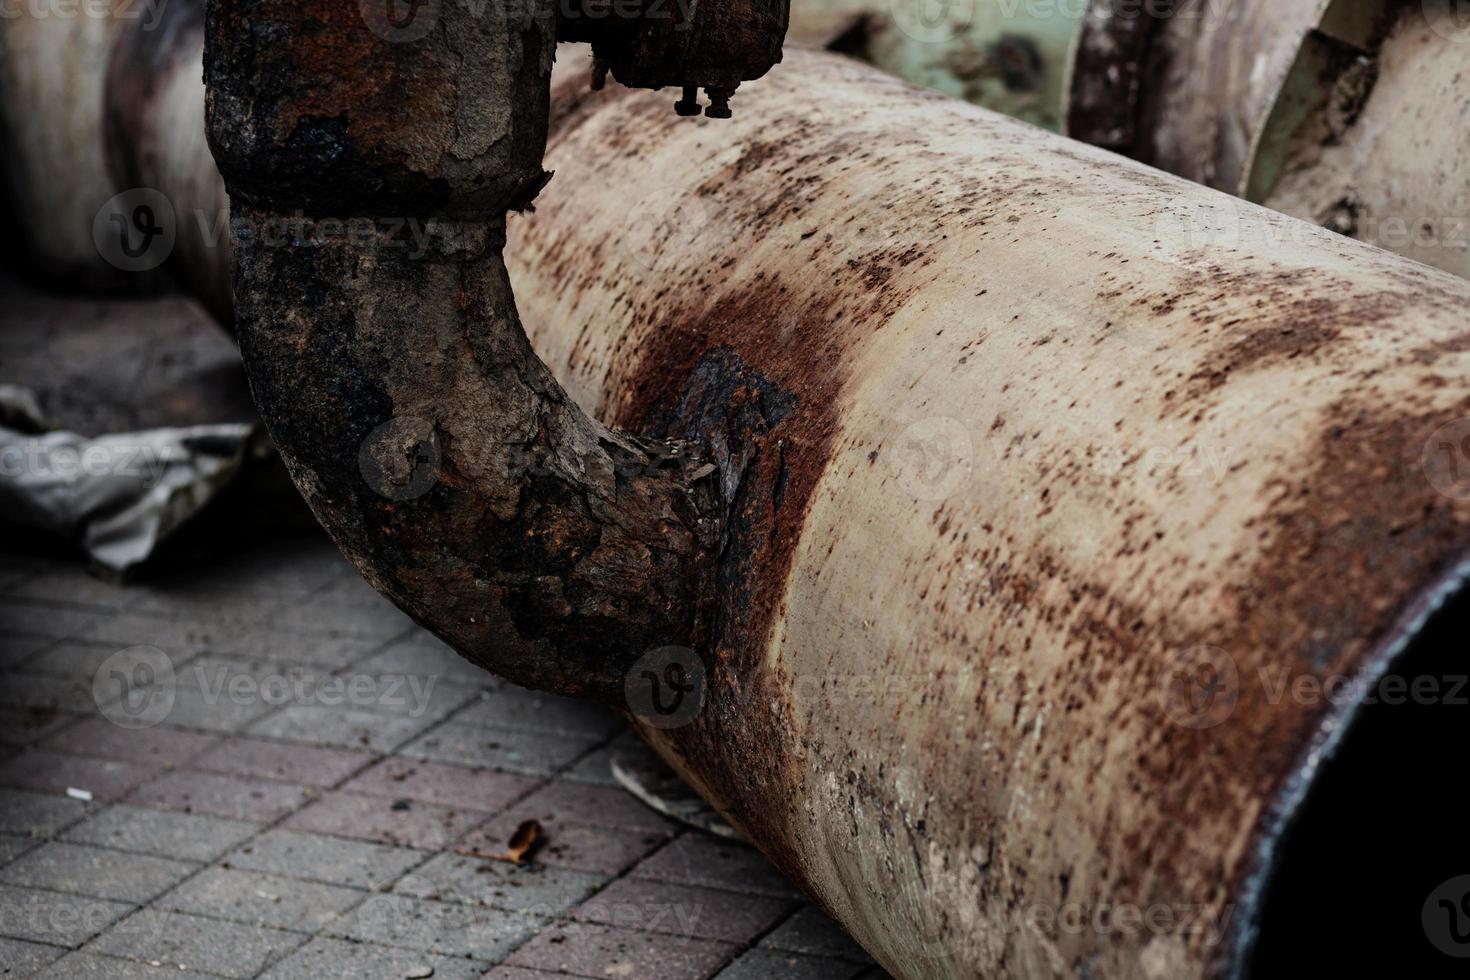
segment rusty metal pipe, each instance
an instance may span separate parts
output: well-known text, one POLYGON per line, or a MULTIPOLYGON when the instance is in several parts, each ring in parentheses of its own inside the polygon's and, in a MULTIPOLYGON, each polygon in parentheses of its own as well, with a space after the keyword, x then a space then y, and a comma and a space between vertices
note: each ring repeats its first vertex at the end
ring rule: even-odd
MULTIPOLYGON (((698 688, 673 714, 632 713, 642 734, 900 977, 1054 976, 1181 978, 1243 975, 1272 933, 1273 872, 1285 880, 1327 772, 1362 762, 1346 749, 1375 713, 1359 692, 1344 702, 1278 696, 1280 680, 1369 682, 1443 650, 1429 634, 1462 586, 1470 509, 1456 451, 1470 400, 1457 369, 1470 342, 1470 284, 1259 209, 1222 210, 1219 194, 908 87, 835 57, 794 50, 783 69, 749 90, 733 123, 676 120, 662 95, 585 91, 579 65, 555 89, 546 164, 557 172, 532 215, 512 216, 508 256, 535 349, 559 381, 603 423, 654 440, 692 440, 717 464, 725 519, 706 637, 688 668, 698 688), (1105 904, 1174 912, 1172 924, 1124 930, 1070 929, 1058 914, 1105 904), (1222 683, 1203 699, 1188 685, 1199 671, 1222 683)), ((375 421, 424 383, 421 418, 449 412, 454 438, 479 446, 494 392, 473 379, 477 350, 412 315, 423 301, 436 322, 487 328, 449 292, 419 289, 395 266, 379 283, 361 252, 309 249, 298 258, 254 255, 241 268, 311 283, 314 302, 252 286, 254 371, 298 350, 336 385, 298 389, 267 377, 265 409, 306 452, 296 472, 322 507, 359 506, 404 540, 425 520, 438 548, 475 555, 487 546, 472 522, 397 506, 391 495, 418 487, 411 464, 385 482, 374 438, 365 468, 350 439, 372 431, 346 407, 355 385, 391 392, 375 421), (465 389, 483 409, 462 413, 451 396, 465 389)), ((351 529, 355 558, 441 632, 458 628, 424 614, 434 586, 351 529)), ((497 265, 432 256, 433 276, 470 276, 503 288, 497 265)), ((478 507, 455 460, 423 495, 478 507)), ((1320 840, 1354 838, 1335 809, 1320 840)))

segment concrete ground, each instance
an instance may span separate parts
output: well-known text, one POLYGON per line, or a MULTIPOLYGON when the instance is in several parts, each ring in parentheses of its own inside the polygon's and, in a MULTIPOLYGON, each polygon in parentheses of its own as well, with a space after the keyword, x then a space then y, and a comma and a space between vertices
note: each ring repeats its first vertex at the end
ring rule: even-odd
POLYGON ((118 980, 159 977, 547 980, 553 975, 644 980, 845 980, 886 976, 752 849, 683 829, 646 808, 614 783, 608 769, 612 752, 642 747, 602 710, 517 689, 460 659, 368 588, 323 536, 309 533, 263 541, 209 539, 209 553, 188 553, 141 584, 121 589, 90 578, 77 560, 0 551, 0 938, 0 976, 118 980), (526 868, 472 855, 503 852, 514 828, 532 817, 543 825, 545 842, 526 868))

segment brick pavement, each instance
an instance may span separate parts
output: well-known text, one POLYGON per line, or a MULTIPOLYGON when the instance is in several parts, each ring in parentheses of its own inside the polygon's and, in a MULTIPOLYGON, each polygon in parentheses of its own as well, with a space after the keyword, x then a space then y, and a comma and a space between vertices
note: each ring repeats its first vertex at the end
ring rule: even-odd
POLYGON ((663 980, 873 980, 887 976, 752 850, 687 831, 654 814, 614 785, 608 767, 612 752, 638 746, 613 718, 596 708, 515 688, 459 659, 367 588, 323 538, 263 542, 123 590, 91 579, 76 564, 27 554, 0 556, 0 976, 113 980, 162 977, 389 980, 417 977, 546 980, 553 976, 663 980), (500 850, 519 821, 540 819, 547 837, 532 866, 520 868, 463 854, 500 850), (137 657, 114 657, 137 644, 163 651, 174 680, 137 670, 137 657), (152 725, 139 725, 134 709, 166 704, 167 712, 152 725), (71 788, 89 790, 91 801, 67 798, 71 788))

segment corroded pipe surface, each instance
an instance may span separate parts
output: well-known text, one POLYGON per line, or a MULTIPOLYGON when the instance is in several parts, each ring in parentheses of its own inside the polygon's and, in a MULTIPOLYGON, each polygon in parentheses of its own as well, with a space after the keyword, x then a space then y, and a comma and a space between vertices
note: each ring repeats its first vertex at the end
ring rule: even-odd
POLYGON ((1265 679, 1369 678, 1384 670, 1470 545, 1470 509, 1437 451, 1470 409, 1460 352, 1470 345, 1470 284, 1250 205, 1221 210, 1221 194, 908 86, 836 57, 792 50, 728 129, 680 125, 654 97, 582 91, 575 73, 556 90, 547 165, 558 174, 532 214, 514 219, 508 256, 535 345, 565 385, 608 424, 745 444, 703 709, 684 727, 642 725, 643 735, 900 977, 1076 976, 1170 978, 1217 976, 1243 969, 1281 832, 1355 706, 1283 698, 1265 679), (1174 928, 1078 931, 1027 913, 1109 903, 1177 912, 1174 928), (1196 672, 1220 681, 1220 698, 1193 696, 1196 672))
MULTIPOLYGON (((586 64, 570 58, 552 105, 546 166, 558 172, 531 214, 511 217, 508 260, 535 349, 559 381, 605 424, 703 443, 716 463, 726 518, 706 641, 686 667, 700 682, 692 711, 634 717, 644 735, 900 977, 1203 977, 1241 973, 1262 920, 1263 878, 1281 863, 1283 837, 1361 706, 1280 696, 1282 682, 1372 679, 1392 668, 1428 612, 1455 588, 1470 529, 1460 423, 1470 406, 1461 366, 1470 342, 1470 284, 1257 208, 1223 208, 1221 195, 901 84, 836 57, 792 50, 785 65, 750 90, 734 123, 675 119, 664 95, 584 91, 586 64), (1069 929, 1063 913, 1108 905, 1169 914, 1145 928, 1069 929)), ((343 386, 370 375, 400 394, 425 381, 424 411, 438 413, 441 374, 488 396, 462 346, 423 349, 444 325, 474 324, 446 289, 422 293, 429 322, 367 312, 337 250, 321 252, 329 304, 288 301, 280 336, 305 341, 345 309, 371 329, 372 343, 344 351, 343 386), (416 365, 397 348, 392 326, 404 326, 416 365)), ((329 442, 328 493, 363 496, 408 539, 424 527, 393 493, 464 494, 459 465, 389 479, 334 429, 341 416, 280 385, 268 410, 329 442)), ((481 543, 449 510, 422 538, 470 553, 481 543)), ((475 408, 448 420, 469 441, 484 414, 475 408)), ((383 551, 357 552, 380 582, 383 551)))

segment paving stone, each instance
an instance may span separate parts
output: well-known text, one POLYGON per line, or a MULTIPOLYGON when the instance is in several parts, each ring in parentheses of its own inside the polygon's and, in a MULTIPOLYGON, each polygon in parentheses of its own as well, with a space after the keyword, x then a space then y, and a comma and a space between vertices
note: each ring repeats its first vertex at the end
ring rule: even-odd
POLYGON ((447 722, 401 749, 397 754, 404 757, 453 763, 471 767, 486 767, 533 776, 548 776, 568 765, 597 745, 596 740, 545 733, 520 732, 447 722))
POLYGON ((313 934, 363 899, 363 893, 358 890, 232 868, 214 867, 203 871, 178 886, 155 903, 158 907, 253 925, 261 925, 313 934))
POLYGON ((357 636, 311 634, 261 627, 254 627, 229 636, 213 638, 206 648, 209 653, 224 656, 259 658, 286 665, 309 666, 331 671, 348 667, 360 661, 382 646, 382 640, 357 636))
POLYGON ((753 848, 742 844, 718 841, 700 834, 686 833, 633 868, 632 876, 684 884, 699 885, 733 891, 782 897, 799 897, 798 891, 753 848))
POLYGON ((186 770, 165 773, 134 791, 126 800, 131 804, 266 823, 274 821, 309 801, 311 790, 299 785, 186 770))
MULTIPOLYGON (((663 832, 633 832, 565 822, 543 823, 543 842, 533 854, 533 861, 551 866, 617 876, 669 840, 663 832)), ((466 850, 496 853, 504 849, 511 836, 525 817, 513 809, 476 828, 460 840, 459 847, 466 850)))
POLYGON ((114 584, 81 572, 74 563, 29 577, 27 581, 9 593, 17 598, 27 598, 43 602, 54 602, 62 595, 70 602, 84 606, 96 607, 100 610, 119 610, 131 604, 135 600, 134 590, 127 586, 114 584))
POLYGON ((372 841, 385 844, 430 849, 441 848, 487 818, 487 813, 414 801, 329 791, 316 801, 290 818, 285 825, 288 829, 317 832, 372 841))
POLYGON ((480 689, 497 687, 505 683, 493 674, 466 659, 426 631, 421 630, 406 638, 395 642, 357 665, 360 669, 385 673, 413 674, 426 677, 437 677, 459 685, 480 689))
POLYGON ((505 965, 496 967, 484 974, 481 980, 549 980, 565 974, 550 973, 543 971, 505 965))
POLYGON ((612 772, 612 761, 615 756, 646 759, 650 764, 660 767, 665 765, 638 737, 630 732, 625 732, 616 737, 613 741, 582 758, 573 766, 558 776, 563 779, 611 787, 619 786, 612 772))
POLYGON ((47 970, 37 976, 36 980, 164 980, 207 976, 191 970, 185 970, 174 964, 151 964, 81 951, 69 954, 57 961, 47 970))
POLYGON ((435 719, 387 715, 382 713, 314 705, 289 705, 255 722, 249 729, 253 735, 385 754, 393 751, 434 724, 435 719))
POLYGON ((13 670, 34 659, 43 651, 57 644, 58 640, 49 637, 27 636, 12 633, 0 634, 0 672, 13 670))
POLYGON ((578 823, 637 832, 660 832, 672 835, 677 825, 650 808, 626 791, 557 780, 548 784, 513 807, 517 814, 539 819, 545 824, 578 823))
POLYGON ((535 692, 508 684, 494 690, 483 692, 471 703, 454 715, 453 722, 493 728, 539 732, 577 736, 599 741, 611 738, 623 729, 622 722, 605 709, 589 702, 535 692))
POLYGON ((375 638, 386 641, 399 637, 418 627, 408 616, 386 599, 377 603, 334 601, 318 594, 303 603, 278 609, 268 620, 273 628, 293 632, 322 633, 338 633, 375 638))
POLYGON ((629 931, 581 923, 571 923, 544 931, 512 955, 510 964, 587 977, 635 977, 639 980, 702 980, 713 975, 735 952, 736 947, 726 944, 688 938, 629 931))
POLYGON ((366 753, 240 737, 221 741, 192 762, 193 768, 236 775, 265 778, 321 787, 333 786, 369 764, 375 757, 366 753))
POLYGON ((38 845, 38 839, 6 834, 0 834, 0 866, 7 864, 26 851, 38 845))
POLYGON ((43 636, 55 639, 66 638, 78 633, 105 615, 103 610, 7 597, 0 601, 0 635, 18 634, 43 636))
POLYGON ((116 650, 136 645, 144 645, 159 648, 175 660, 176 666, 193 656, 206 650, 214 640, 240 630, 248 621, 215 613, 207 618, 188 618, 180 615, 177 609, 170 614, 156 615, 134 612, 117 613, 98 618, 76 632, 72 638, 113 645, 116 650))
MULTIPOLYGON (((54 711, 49 709, 26 708, 18 709, 0 708, 0 745, 15 746, 29 745, 45 739, 78 720, 79 715, 54 711)), ((7 678, 2 683, 10 683, 7 678)))
POLYGON ((235 867, 362 888, 380 888, 397 879, 428 856, 426 852, 273 828, 230 854, 226 863, 235 867))
POLYGON ((198 865, 158 857, 110 850, 66 842, 48 842, 24 855, 0 870, 0 882, 17 886, 38 887, 96 898, 142 904, 160 894, 196 870, 198 865))
POLYGON ((138 729, 125 729, 103 718, 87 718, 47 739, 41 747, 50 751, 120 760, 153 767, 182 766, 195 756, 218 742, 215 736, 161 726, 138 729))
POLYGON ((764 948, 813 956, 847 959, 870 964, 871 958, 840 926, 814 907, 808 906, 803 908, 763 939, 760 944, 764 948))
POLYGON ((0 685, 0 706, 15 710, 48 711, 83 715, 94 714, 99 707, 94 699, 91 679, 66 678, 18 670, 5 675, 4 683, 0 685))
POLYGON ((202 862, 211 861, 258 832, 263 825, 211 816, 119 805, 99 812, 69 829, 62 836, 64 840, 101 846, 127 851, 202 862))
POLYGON ((449 958, 421 952, 317 937, 263 974, 261 980, 387 980, 402 980, 407 976, 425 976, 424 968, 432 969, 433 980, 475 980, 485 970, 485 964, 473 960, 449 958))
POLYGON ((424 761, 396 758, 383 760, 360 774, 343 786, 344 790, 358 794, 415 800, 450 806, 461 806, 490 813, 498 812, 539 785, 539 780, 485 769, 476 769, 424 761))
POLYGON ((341 937, 454 956, 470 957, 486 963, 498 963, 547 924, 545 920, 496 909, 418 899, 400 895, 372 895, 344 918, 328 928, 327 933, 341 937))
POLYGON ((115 644, 71 639, 52 643, 42 652, 28 659, 25 668, 29 672, 83 680, 90 685, 100 666, 122 648, 115 644))
POLYGON ((30 977, 64 954, 61 949, 51 946, 19 940, 0 938, 0 977, 13 978, 30 977))
POLYGON ((301 943, 301 935, 261 926, 248 926, 173 912, 143 909, 118 926, 111 927, 95 940, 89 950, 118 956, 177 965, 238 980, 247 980, 301 943))
POLYGON ((0 884, 0 936, 75 948, 91 938, 132 910, 135 906, 125 903, 0 884))
POLYGON ((0 833, 45 837, 52 835, 84 816, 87 810, 87 803, 59 796, 46 795, 25 791, 0 788, 0 833))
POLYGON ((725 941, 741 945, 749 944, 791 912, 796 905, 794 900, 736 893, 692 886, 682 886, 640 879, 625 878, 614 882, 575 910, 574 917, 580 920, 627 929, 725 941))
POLYGON ((442 853, 403 877, 393 888, 396 894, 470 904, 480 904, 541 917, 555 917, 586 899, 609 880, 601 875, 535 865, 518 867, 504 862, 482 860, 452 853, 442 853))
POLYGON ((0 763, 0 786, 63 794, 70 788, 86 790, 97 800, 116 800, 152 776, 156 769, 114 760, 80 757, 33 749, 0 763))
POLYGON ((841 959, 812 957, 763 949, 757 949, 746 953, 729 967, 718 974, 718 980, 853 980, 868 968, 864 965, 841 959))

